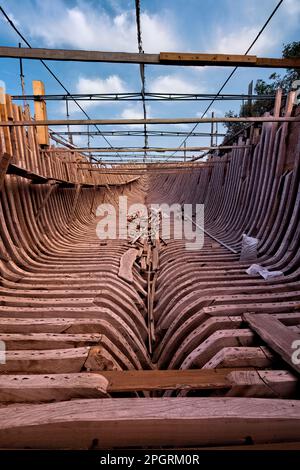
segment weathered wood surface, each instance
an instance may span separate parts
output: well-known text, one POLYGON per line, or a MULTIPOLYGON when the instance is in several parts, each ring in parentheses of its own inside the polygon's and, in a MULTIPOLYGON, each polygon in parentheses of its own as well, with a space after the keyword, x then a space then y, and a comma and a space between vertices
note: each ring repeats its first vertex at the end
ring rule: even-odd
POLYGON ((300 402, 295 400, 232 398, 150 398, 136 399, 124 398, 120 399, 75 400, 59 403, 31 405, 12 405, 1 409, 0 436, 0 444, 2 448, 12 448, 85 449, 96 448, 105 449, 131 446, 195 446, 235 444, 244 444, 248 435, 254 444, 284 441, 298 441, 300 433, 300 402))
POLYGON ((263 123, 274 122, 299 122, 299 117, 276 117, 269 115, 270 116, 258 117, 213 117, 215 118, 207 117, 203 118, 197 117, 161 118, 154 118, 138 119, 134 118, 130 119, 71 119, 67 120, 63 119, 57 119, 34 121, 25 120, 21 121, 16 120, 10 121, 0 120, 0 126, 5 127, 31 127, 45 126, 90 125, 130 125, 153 124, 179 124, 212 123, 235 122, 263 123))
POLYGON ((123 254, 120 260, 120 265, 118 273, 118 276, 126 281, 130 283, 132 283, 134 279, 133 276, 133 266, 135 261, 139 254, 138 250, 134 248, 130 248, 123 254))
POLYGON ((263 58, 250 55, 224 54, 215 54, 172 52, 162 52, 158 54, 115 52, 76 50, 33 48, 20 48, 14 47, 0 46, 0 57, 54 60, 96 62, 111 62, 124 63, 147 64, 154 64, 195 65, 214 65, 248 67, 299 68, 299 58, 294 58, 289 59, 281 58, 263 58))
POLYGON ((62 401, 81 398, 99 398, 108 396, 107 390, 108 382, 104 376, 90 373, 63 374, 55 373, 57 374, 37 375, 4 375, 0 376, 0 403, 29 402, 33 402, 62 401))
POLYGON ((7 154, 9 153, 5 153, 1 155, 0 156, 0 189, 2 187, 7 170, 12 159, 11 155, 7 154))
POLYGON ((300 348, 300 339, 298 334, 290 330, 277 319, 266 314, 255 315, 246 313, 244 317, 249 325, 267 344, 270 348, 280 355, 280 357, 299 373, 300 373, 300 364, 292 360, 295 350, 300 348), (296 344, 296 347, 292 346, 296 344))

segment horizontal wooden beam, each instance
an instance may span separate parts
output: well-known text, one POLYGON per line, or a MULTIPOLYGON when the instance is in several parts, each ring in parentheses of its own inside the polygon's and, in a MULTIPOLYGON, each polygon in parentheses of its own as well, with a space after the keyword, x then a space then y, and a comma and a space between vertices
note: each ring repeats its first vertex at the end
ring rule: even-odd
MULTIPOLYGON (((48 178, 32 172, 32 171, 11 163, 10 163, 8 167, 7 174, 17 175, 30 180, 34 183, 39 184, 45 184, 50 183, 52 184, 57 183, 61 187, 75 187, 76 183, 71 181, 56 179, 48 179, 48 178)), ((133 181, 139 178, 132 178, 123 182, 113 183, 112 184, 108 183, 99 184, 87 183, 83 183, 81 187, 88 188, 100 187, 111 186, 121 186, 127 184, 132 181, 133 181)))
MULTIPOLYGON (((190 158, 185 161, 183 160, 177 160, 178 156, 174 155, 173 160, 168 160, 165 156, 161 157, 157 156, 146 156, 146 160, 143 156, 138 156, 134 155, 130 156, 130 159, 126 159, 120 161, 115 158, 107 159, 102 159, 104 155, 100 155, 101 160, 97 161, 95 158, 93 161, 69 160, 62 160, 69 164, 71 163, 81 165, 97 165, 108 164, 123 165, 130 166, 135 168, 140 165, 165 164, 173 164, 180 165, 186 163, 208 163, 205 161, 199 160, 195 161, 190 158)), ((224 164, 231 160, 227 159, 226 162, 221 160, 218 162, 214 161, 209 163, 222 163, 224 164)), ((106 157, 109 158, 109 156, 106 157)))
POLYGON ((147 370, 125 371, 102 371, 98 373, 108 380, 107 392, 111 392, 146 391, 189 388, 190 389, 208 389, 231 388, 231 383, 227 378, 228 374, 237 369, 202 369, 198 370, 147 370))
POLYGON ((182 118, 158 118, 136 119, 82 119, 58 120, 24 121, 0 121, 0 126, 5 127, 12 127, 16 126, 18 127, 41 126, 61 126, 84 125, 132 125, 155 124, 175 124, 184 123, 188 124, 205 123, 240 122, 262 123, 267 122, 300 122, 300 117, 281 117, 265 116, 263 117, 219 117, 211 118, 213 117, 203 118, 192 117, 182 118))
MULTIPOLYGON (((41 150, 46 153, 59 152, 82 152, 91 153, 95 152, 100 153, 104 152, 107 153, 118 153, 131 152, 135 153, 156 152, 162 153, 170 151, 176 151, 180 149, 177 147, 162 148, 160 147, 142 148, 138 147, 130 148, 103 148, 97 147, 93 148, 89 147, 80 147, 72 149, 68 148, 56 148, 58 147, 41 150)), ((226 145, 217 147, 213 146, 186 147, 184 149, 185 152, 194 152, 206 150, 223 150, 247 148, 252 147, 249 145, 226 145)))
POLYGON ((49 49, 43 48, 23 48, 0 46, 0 58, 12 58, 35 59, 53 60, 62 61, 96 62, 118 63, 149 64, 159 64, 159 54, 116 52, 90 51, 84 50, 49 49))
MULTIPOLYGON (((104 171, 92 169, 88 171, 97 171, 102 175, 119 175, 123 176, 128 175, 134 176, 132 175, 139 175, 141 176, 146 174, 150 174, 150 173, 159 175, 160 174, 169 174, 173 173, 178 175, 179 172, 183 174, 184 173, 190 173, 198 170, 195 168, 173 168, 175 169, 156 168, 156 169, 134 170, 127 171, 119 170, 120 171, 114 170, 113 171, 107 170, 102 170, 104 171)), ((85 168, 80 168, 83 169, 85 168)))
POLYGON ((159 55, 160 63, 164 63, 170 65, 193 65, 228 66, 251 67, 282 68, 300 68, 300 58, 270 58, 258 57, 254 55, 219 54, 191 53, 165 52, 161 52, 159 55))
MULTIPOLYGON (((17 375, 7 374, 0 376, 0 402, 20 402, 51 401, 55 399, 66 400, 72 398, 94 398, 104 396, 113 393, 124 393, 138 391, 173 390, 211 390, 224 389, 228 396, 244 396, 245 391, 252 389, 254 395, 264 394, 270 396, 277 392, 284 398, 292 396, 298 384, 298 378, 286 370, 256 370, 252 368, 222 368, 218 369, 161 370, 94 371, 90 372, 60 374, 60 373, 46 374, 35 374, 17 375), (268 387, 272 388, 271 395, 268 387)), ((9 334, 8 342, 19 342, 32 341, 26 334, 9 334)), ((42 333, 34 333, 33 336, 37 336, 42 337, 42 333)))
POLYGON ((178 174, 179 170, 182 173, 190 173, 195 170, 200 170, 200 168, 179 168, 181 167, 175 168, 153 168, 155 169, 148 168, 143 170, 127 169, 122 170, 98 169, 95 168, 89 169, 82 167, 80 167, 80 169, 90 171, 95 171, 101 174, 102 175, 107 175, 111 174, 116 175, 143 175, 147 173, 165 174, 170 173, 178 174))
MULTIPOLYGON (((119 163, 119 164, 123 162, 127 164, 130 163, 144 163, 144 155, 140 154, 122 154, 122 160, 117 160, 115 156, 117 152, 116 150, 115 154, 102 154, 92 156, 93 161, 89 162, 88 160, 84 161, 79 159, 84 157, 89 158, 88 155, 78 154, 78 151, 76 156, 72 155, 73 158, 78 158, 78 160, 71 160, 65 159, 64 161, 67 163, 88 164, 107 163, 119 163), (101 159, 98 161, 95 159, 97 158, 101 159)), ((146 154, 146 160, 149 164, 153 159, 153 163, 157 163, 162 162, 162 163, 172 161, 168 159, 171 159, 183 164, 185 157, 187 162, 202 162, 201 158, 202 156, 201 154, 197 155, 197 159, 192 155, 186 156, 177 153, 173 155, 169 154, 160 155, 158 154, 146 154)), ((60 156, 64 159, 65 152, 60 155, 60 151, 55 152, 56 156, 60 156)))
POLYGON ((44 402, 56 400, 68 400, 84 396, 86 398, 93 398, 108 397, 107 390, 108 380, 101 375, 92 373, 68 373, 58 374, 34 374, 18 375, 0 374, 0 403, 31 402, 44 402))
POLYGON ((43 60, 71 61, 92 62, 123 63, 161 65, 196 66, 228 66, 251 67, 286 68, 300 68, 300 58, 294 58, 286 59, 284 58, 265 58, 252 55, 222 54, 189 53, 173 52, 162 52, 158 54, 119 52, 89 51, 85 50, 50 49, 42 48, 20 48, 14 47, 0 46, 0 58, 17 58, 43 60))
POLYGON ((122 164, 115 161, 113 166, 111 168, 107 167, 94 167, 88 168, 85 166, 81 166, 80 161, 78 164, 78 169, 81 169, 89 171, 99 171, 103 172, 110 171, 122 171, 126 172, 135 171, 145 171, 153 169, 175 169, 199 168, 203 168, 212 167, 213 164, 209 162, 168 162, 138 163, 126 163, 122 164))
POLYGON ((280 442, 290 442, 299 440, 300 430, 300 400, 265 399, 261 398, 180 397, 176 398, 104 398, 72 400, 55 403, 5 406, 1 408, 0 439, 2 449, 30 448, 35 449, 79 449, 102 449, 132 447, 191 446, 246 444, 250 437, 253 444, 280 442))

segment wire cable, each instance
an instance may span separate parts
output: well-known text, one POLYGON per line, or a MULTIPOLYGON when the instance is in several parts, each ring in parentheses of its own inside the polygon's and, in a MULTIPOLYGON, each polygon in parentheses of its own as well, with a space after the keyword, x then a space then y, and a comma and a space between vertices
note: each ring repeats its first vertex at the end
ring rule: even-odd
MULTIPOLYGON (((74 101, 77 106, 83 113, 87 118, 88 119, 90 119, 90 117, 83 108, 72 95, 57 76, 50 68, 45 62, 43 59, 39 59, 40 61, 50 74, 64 90, 70 98, 74 101)), ((0 10, 3 15, 10 25, 14 30, 17 34, 29 48, 33 48, 32 47, 29 42, 28 42, 24 36, 15 25, 14 23, 5 11, 1 5, 0 6, 0 10)), ((102 136, 102 131, 100 129, 97 125, 94 125, 97 130, 101 136, 111 148, 115 148, 113 146, 107 138, 103 135, 102 136)), ((122 158, 119 154, 116 154, 121 160, 122 158)))
MULTIPOLYGON (((142 42, 141 24, 140 13, 140 0, 135 0, 136 16, 137 35, 138 45, 138 49, 139 53, 143 54, 144 52, 142 42)), ((143 114, 145 120, 147 117, 147 113, 145 99, 145 68, 144 64, 140 64, 140 72, 142 87, 141 92, 143 108, 143 114)), ((148 146, 148 143, 147 126, 145 122, 144 127, 144 147, 145 149, 144 158, 146 158, 146 150, 148 146)))
MULTIPOLYGON (((244 54, 245 55, 247 55, 259 38, 273 17, 283 2, 285 0, 280 0, 274 9, 271 13, 266 21, 244 54)), ((236 65, 224 82, 215 96, 205 110, 202 115, 201 117, 202 119, 209 110, 220 94, 232 77, 238 68, 236 65)), ((182 142, 179 146, 177 150, 172 154, 172 156, 180 150, 180 149, 187 140, 189 138, 189 134, 182 142)), ((198 123, 191 129, 190 133, 194 132, 194 131, 197 127, 199 123, 198 123)))

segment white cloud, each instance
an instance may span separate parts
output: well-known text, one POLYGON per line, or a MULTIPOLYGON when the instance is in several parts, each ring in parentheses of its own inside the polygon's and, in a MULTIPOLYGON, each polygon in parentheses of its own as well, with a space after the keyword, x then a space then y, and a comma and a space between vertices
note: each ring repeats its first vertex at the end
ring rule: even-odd
MULTIPOLYGON (((109 15, 102 9, 91 8, 88 4, 84 3, 84 9, 79 5, 69 9, 63 1, 52 2, 46 0, 39 3, 39 10, 34 9, 30 12, 31 18, 27 23, 31 36, 37 38, 50 47, 72 47, 80 49, 119 51, 137 51, 137 38, 135 16, 135 10, 128 10, 109 15)), ((179 46, 175 27, 172 26, 170 19, 164 11, 159 15, 142 12, 141 17, 143 44, 144 50, 148 52, 170 51, 179 46)))
POLYGON ((177 75, 161 75, 150 82, 148 87, 150 92, 163 93, 199 93, 203 92, 203 88, 197 85, 190 80, 183 78, 177 75))
MULTIPOLYGON (((142 104, 140 103, 135 104, 137 105, 132 105, 125 108, 123 110, 120 115, 121 120, 122 119, 143 119, 144 117, 143 113, 142 104)), ((130 125, 130 129, 139 129, 143 128, 143 125, 137 124, 135 125, 130 125)), ((151 117, 151 109, 149 105, 146 105, 147 114, 147 118, 151 117)))
POLYGON ((83 76, 79 77, 78 81, 76 85, 76 92, 81 94, 90 93, 96 94, 111 93, 125 93, 125 84, 121 78, 117 75, 111 75, 106 78, 96 77, 92 78, 88 78, 83 76))
POLYGON ((292 15, 296 15, 300 14, 300 4, 299 0, 285 0, 285 1, 282 6, 283 6, 288 14, 292 15))
POLYGON ((123 119, 143 119, 143 111, 138 109, 136 108, 138 107, 128 107, 123 110, 120 117, 123 119))
MULTIPOLYGON (((125 82, 117 75, 111 75, 105 78, 97 77, 90 78, 83 76, 79 77, 74 89, 76 94, 94 94, 117 93, 124 93, 126 89, 125 82)), ((95 100, 93 101, 81 101, 80 103, 85 109, 109 103, 108 101, 95 100)), ((73 112, 80 111, 76 104, 72 101, 70 101, 69 106, 69 112, 73 112)), ((61 112, 65 114, 65 104, 63 104, 61 108, 61 112)))
MULTIPOLYGON (((246 26, 227 33, 222 27, 217 27, 214 32, 214 40, 208 52, 214 52, 232 54, 244 54, 258 33, 258 28, 246 26)), ((269 31, 265 31, 260 37, 249 53, 250 54, 262 55, 267 53, 270 50, 274 48, 274 45, 278 44, 281 40, 282 35, 278 31, 274 34, 269 31)))

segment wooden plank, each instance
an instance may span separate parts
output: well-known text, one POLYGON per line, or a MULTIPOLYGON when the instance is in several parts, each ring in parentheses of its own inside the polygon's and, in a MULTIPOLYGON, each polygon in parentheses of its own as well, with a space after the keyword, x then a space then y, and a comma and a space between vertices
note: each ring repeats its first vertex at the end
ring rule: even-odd
MULTIPOLYGON (((60 187, 76 187, 77 185, 76 183, 59 179, 51 178, 51 180, 41 175, 37 174, 17 165, 10 163, 7 170, 7 174, 11 174, 20 176, 31 180, 35 183, 40 184, 45 184, 50 182, 50 181, 58 183, 60 187)), ((133 177, 128 179, 123 182, 113 183, 115 182, 109 183, 105 186, 118 186, 129 184, 128 183, 139 179, 139 177, 133 177)), ((104 184, 84 183, 80 187, 102 187, 106 185, 104 184)))
MULTIPOLYGON (((280 450, 284 451, 293 450, 300 450, 300 441, 296 442, 282 442, 262 444, 254 444, 256 445, 251 444, 234 446, 217 447, 211 446, 213 447, 200 447, 202 448, 197 447, 196 450, 211 450, 209 451, 218 450, 244 450, 248 451, 269 450, 269 451, 276 450, 280 450)), ((189 450, 193 450, 191 447, 189 450)))
POLYGON ((292 347, 294 341, 299 341, 299 335, 286 327, 277 319, 267 314, 255 314, 245 313, 243 316, 249 325, 267 344, 270 348, 280 355, 283 360, 299 373, 300 373, 300 365, 293 362, 292 360, 292 356, 295 351, 292 347))
POLYGON ((112 371, 101 371, 101 373, 108 381, 108 392, 148 391, 174 389, 222 389, 231 388, 231 383, 226 377, 236 369, 191 369, 189 370, 149 370, 127 371, 118 372, 112 371))
MULTIPOLYGON (((1 121, 6 121, 10 122, 14 121, 8 116, 7 103, 9 100, 9 95, 4 95, 4 101, 3 98, 3 87, 0 91, 0 117, 1 121)), ((13 153, 11 138, 11 135, 9 127, 4 127, 3 131, 4 145, 5 145, 4 149, 8 154, 12 155, 13 153)))
MULTIPOLYGON (((150 152, 160 152, 173 151, 178 150, 178 147, 149 147, 145 148, 137 147, 116 147, 112 148, 108 147, 78 147, 73 150, 77 152, 95 153, 93 152, 117 153, 115 152, 121 153, 125 152, 144 153, 145 151, 150 152)), ((188 152, 192 152, 206 150, 216 150, 216 146, 194 146, 190 147, 185 147, 184 151, 188 152)), ((217 149, 221 150, 240 149, 251 148, 251 145, 222 145, 217 147, 217 149)), ((70 153, 70 148, 52 147, 44 151, 48 153, 51 153, 59 151, 61 153, 70 153)), ((88 161, 83 162, 79 161, 78 163, 83 164, 92 164, 88 161)))
POLYGON ((152 251, 152 268, 154 271, 158 270, 159 266, 159 250, 157 246, 155 246, 152 251))
POLYGON ((54 182, 52 182, 49 187, 47 192, 44 198, 43 199, 41 204, 35 215, 36 220, 39 218, 43 210, 46 206, 49 199, 53 191, 53 190, 57 188, 57 184, 54 182))
POLYGON ((96 448, 108 449, 114 447, 145 446, 149 447, 160 446, 226 445, 245 444, 249 435, 254 444, 284 441, 290 442, 299 440, 300 430, 300 402, 296 400, 245 398, 181 397, 183 398, 145 398, 83 399, 57 403, 26 405, 12 405, 1 408, 0 435, 1 448, 85 449, 96 448))
POLYGON ((220 54, 189 53, 175 52, 161 52, 160 54, 113 52, 78 50, 35 48, 20 48, 14 47, 0 46, 0 57, 35 59, 73 61, 96 62, 145 64, 166 65, 177 65, 184 66, 191 65, 195 66, 199 65, 221 66, 258 67, 287 68, 300 68, 300 58, 294 58, 289 59, 283 58, 265 58, 252 55, 220 54))
POLYGON ((0 364, 0 373, 8 373, 63 373, 80 372, 89 354, 91 347, 78 347, 78 348, 50 350, 29 350, 7 351, 6 354, 6 364, 0 364))
POLYGON ((119 277, 130 283, 132 283, 134 279, 132 271, 134 263, 139 254, 139 250, 138 250, 134 248, 130 248, 123 254, 120 260, 120 265, 118 273, 118 277, 119 277))
POLYGON ((64 119, 60 119, 35 121, 21 120, 23 121, 14 121, 0 120, 0 126, 8 127, 19 126, 23 127, 36 126, 45 126, 90 125, 131 125, 154 124, 174 124, 185 123, 189 124, 202 123, 209 123, 216 122, 214 123, 231 122, 249 122, 253 123, 274 122, 300 122, 300 117, 275 117, 271 116, 255 117, 208 117, 204 118, 196 117, 168 118, 158 118, 136 119, 72 119, 68 120, 64 119))
POLYGON ((81 184, 76 184, 75 187, 75 192, 69 217, 69 223, 71 223, 73 221, 77 206, 79 197, 81 190, 81 184))
POLYGON ((260 371, 261 370, 253 371, 245 371, 237 370, 230 373, 227 378, 232 384, 231 389, 227 392, 226 396, 268 397, 268 396, 276 398, 280 397, 284 398, 296 396, 296 393, 299 382, 294 375, 287 371, 278 370, 260 371))
MULTIPOLYGON (((34 106, 35 120, 38 121, 43 120, 47 120, 47 110, 45 101, 38 98, 34 99, 34 106)), ((49 145, 49 135, 47 126, 38 126, 37 129, 37 139, 39 145, 49 145)), ((39 80, 32 80, 33 92, 34 95, 45 95, 45 90, 44 83, 39 80)))
POLYGON ((93 398, 107 396, 108 393, 167 390, 209 390, 228 389, 227 396, 236 396, 289 397, 295 393, 298 382, 295 376, 286 371, 263 371, 228 369, 218 369, 210 370, 177 370, 156 371, 102 371, 98 373, 87 373, 16 375, 8 375, 0 376, 0 402, 31 402, 65 400, 77 398, 93 398))
POLYGON ((96 62, 106 62, 129 63, 137 64, 141 63, 150 64, 159 64, 159 54, 146 54, 119 52, 88 51, 84 50, 47 49, 45 48, 23 48, 0 46, 0 57, 36 59, 71 61, 96 62))
POLYGON ((46 332, 47 333, 0 333, 0 340, 4 341, 6 345, 6 349, 9 351, 18 350, 43 350, 64 349, 81 346, 90 346, 100 344, 102 339, 102 335, 95 333, 90 334, 86 333, 76 333, 78 334, 62 333, 59 334, 46 332))
POLYGON ((10 163, 12 159, 12 156, 7 153, 3 153, 0 157, 0 190, 2 186, 10 163))
POLYGON ((163 52, 159 53, 160 62, 169 65, 186 65, 225 66, 251 67, 284 68, 300 68, 300 58, 270 58, 258 57, 254 55, 219 54, 193 53, 163 52))
POLYGON ((65 374, 7 375, 0 376, 0 403, 25 402, 39 402, 68 400, 78 398, 99 398, 107 396, 107 387, 108 383, 107 379, 99 374, 85 373, 76 373, 72 374, 65 374))

